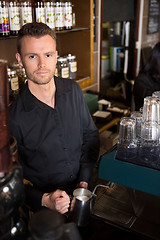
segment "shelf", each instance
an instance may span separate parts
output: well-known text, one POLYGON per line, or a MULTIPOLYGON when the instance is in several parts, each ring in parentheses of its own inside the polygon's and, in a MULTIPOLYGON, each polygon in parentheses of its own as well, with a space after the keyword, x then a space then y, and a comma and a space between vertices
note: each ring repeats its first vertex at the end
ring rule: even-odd
MULTIPOLYGON (((62 34, 71 33, 72 32, 76 32, 88 30, 89 32, 90 28, 82 28, 80 27, 78 28, 79 27, 68 30, 56 31, 55 31, 57 35, 62 34)), ((0 37, 0 40, 14 39, 18 37, 16 36, 9 36, 5 37, 0 37)))
POLYGON ((90 85, 87 87, 81 89, 84 91, 91 90, 93 88, 97 88, 98 84, 99 83, 95 83, 90 85))
POLYGON ((4 40, 15 39, 18 37, 16 36, 8 36, 6 37, 0 37, 0 40, 4 40))
POLYGON ((82 81, 90 79, 90 76, 82 77, 83 76, 78 76, 76 80, 78 83, 82 82, 82 81))
POLYGON ((70 30, 54 31, 57 33, 55 34, 61 34, 73 32, 77 32, 86 30, 90 30, 90 28, 74 28, 70 30))
POLYGON ((79 85, 83 91, 89 89, 93 84, 93 82, 90 76, 86 76, 88 77, 82 77, 78 80, 75 81, 79 84, 79 85))

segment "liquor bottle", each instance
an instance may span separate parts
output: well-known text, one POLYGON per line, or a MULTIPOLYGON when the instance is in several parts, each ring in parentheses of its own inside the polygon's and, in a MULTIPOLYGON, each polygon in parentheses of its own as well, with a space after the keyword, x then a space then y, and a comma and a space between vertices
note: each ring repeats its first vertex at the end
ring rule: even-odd
POLYGON ((63 11, 64 13, 63 9, 64 11, 64 5, 62 1, 56 1, 55 4, 55 29, 56 31, 60 31, 64 29, 64 16, 63 11))
POLYGON ((20 3, 20 18, 21 26, 22 26, 27 23, 31 23, 32 21, 32 10, 31 1, 29 0, 21 0, 20 3))
POLYGON ((69 1, 65 1, 64 6, 64 25, 65 29, 69 30, 67 29, 72 29, 72 5, 71 1, 67 0, 69 1))
POLYGON ((63 78, 69 78, 69 69, 68 62, 66 57, 60 57, 57 59, 58 67, 58 71, 59 71, 58 75, 63 78))
POLYGON ((17 72, 19 85, 19 95, 21 93, 24 87, 27 80, 27 78, 26 73, 24 68, 20 67, 19 67, 16 72, 17 72))
POLYGON ((9 18, 10 30, 10 34, 12 35, 16 35, 18 34, 18 30, 20 30, 20 11, 19 4, 17 0, 10 0, 9 5, 9 18))
POLYGON ((45 13, 44 2, 42 1, 38 1, 36 4, 35 12, 36 18, 36 22, 40 22, 45 23, 45 13))
POLYGON ((69 78, 72 79, 76 79, 77 75, 77 65, 76 56, 74 55, 68 54, 67 58, 69 67, 69 78))
POLYGON ((55 10, 53 1, 48 1, 46 2, 45 3, 45 22, 51 29, 55 29, 55 10))
POLYGON ((18 77, 16 71, 17 70, 13 70, 9 68, 8 69, 8 74, 9 90, 9 100, 10 104, 12 102, 18 97, 19 93, 19 86, 18 77))
POLYGON ((6 1, 0 1, 0 36, 8 36, 10 35, 9 24, 9 14, 8 7, 6 3, 6 1))

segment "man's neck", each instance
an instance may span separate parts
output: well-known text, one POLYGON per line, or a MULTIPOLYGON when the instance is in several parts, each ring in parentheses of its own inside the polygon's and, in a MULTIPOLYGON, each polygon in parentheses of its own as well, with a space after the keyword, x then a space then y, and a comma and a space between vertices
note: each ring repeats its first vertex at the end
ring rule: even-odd
POLYGON ((52 79, 48 84, 44 84, 40 85, 41 84, 36 84, 30 80, 28 80, 28 85, 29 89, 34 96, 42 102, 53 108, 55 107, 55 93, 56 89, 54 79, 53 77, 53 81, 52 79))

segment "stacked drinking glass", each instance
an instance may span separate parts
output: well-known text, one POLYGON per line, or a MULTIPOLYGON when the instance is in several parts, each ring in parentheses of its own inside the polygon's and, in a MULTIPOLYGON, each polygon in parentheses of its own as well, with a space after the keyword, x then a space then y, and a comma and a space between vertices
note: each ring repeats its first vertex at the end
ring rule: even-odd
POLYGON ((160 139, 160 92, 154 92, 152 96, 147 96, 149 97, 144 98, 144 103, 142 111, 137 111, 131 112, 130 117, 125 117, 121 118, 120 123, 119 139, 116 157, 117 159, 127 161, 156 169, 160 169, 160 149, 159 145, 160 139))

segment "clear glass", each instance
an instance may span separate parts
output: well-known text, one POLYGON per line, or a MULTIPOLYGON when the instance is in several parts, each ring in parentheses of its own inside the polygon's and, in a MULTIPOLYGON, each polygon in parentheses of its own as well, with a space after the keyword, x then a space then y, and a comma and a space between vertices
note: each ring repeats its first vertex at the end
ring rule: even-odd
POLYGON ((158 123, 154 123, 144 122, 143 124, 142 122, 141 129, 141 138, 143 141, 142 145, 143 144, 147 145, 149 144, 156 145, 158 144, 159 136, 159 127, 158 123))
POLYGON ((153 123, 151 124, 147 122, 146 122, 142 124, 141 129, 141 141, 139 149, 138 160, 142 165, 156 169, 160 167, 159 160, 160 153, 159 142, 159 126, 157 123, 153 123))
POLYGON ((143 113, 143 122, 149 122, 153 123, 156 122, 158 123, 159 107, 159 100, 157 98, 149 96, 149 97, 144 98, 143 113))
POLYGON ((132 161, 134 162, 137 156, 137 148, 136 129, 136 120, 130 117, 122 117, 120 121, 120 125, 119 138, 117 151, 116 158, 120 160, 128 161, 132 161))
POLYGON ((136 137, 139 138, 140 138, 141 129, 142 119, 142 113, 139 111, 135 111, 131 112, 131 117, 135 119, 136 121, 136 137))
POLYGON ((136 120, 130 117, 123 117, 122 119, 121 117, 120 124, 119 139, 118 144, 119 146, 123 146, 123 145, 128 147, 132 147, 136 146, 136 120))

